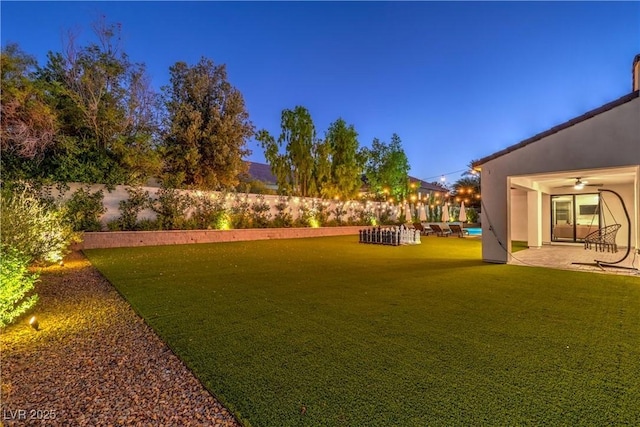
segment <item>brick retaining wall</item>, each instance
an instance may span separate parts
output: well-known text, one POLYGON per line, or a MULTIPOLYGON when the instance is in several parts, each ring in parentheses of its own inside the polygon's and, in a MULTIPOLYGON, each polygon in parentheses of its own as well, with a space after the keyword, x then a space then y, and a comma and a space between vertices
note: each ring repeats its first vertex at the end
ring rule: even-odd
POLYGON ((184 230, 162 231, 124 231, 102 232, 84 232, 83 241, 73 246, 75 250, 102 248, 129 247, 200 243, 277 239, 349 235, 353 235, 357 238, 359 230, 367 227, 359 226, 345 226, 341 227, 301 228, 276 228, 254 229, 220 230, 184 230))

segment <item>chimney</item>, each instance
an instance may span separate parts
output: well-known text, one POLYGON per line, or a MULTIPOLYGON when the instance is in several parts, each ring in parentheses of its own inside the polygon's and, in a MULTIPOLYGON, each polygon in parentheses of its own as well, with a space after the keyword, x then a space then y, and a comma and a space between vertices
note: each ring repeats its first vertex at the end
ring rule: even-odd
POLYGON ((640 54, 639 54, 635 56, 632 67, 632 91, 634 92, 640 90, 640 54))

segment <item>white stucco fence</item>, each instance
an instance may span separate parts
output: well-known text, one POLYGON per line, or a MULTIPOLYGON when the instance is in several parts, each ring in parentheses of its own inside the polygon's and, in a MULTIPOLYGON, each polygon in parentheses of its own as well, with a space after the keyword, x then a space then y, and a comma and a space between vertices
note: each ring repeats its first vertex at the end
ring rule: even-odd
MULTIPOLYGON (((288 206, 285 211, 296 221, 302 214, 302 209, 309 209, 315 204, 322 203, 329 220, 336 219, 335 211, 339 204, 346 213, 341 217, 344 221, 351 216, 356 216, 361 210, 367 210, 378 218, 381 211, 387 210, 392 219, 404 218, 403 212, 400 207, 377 202, 344 201, 313 198, 288 197, 288 206)), ((101 215, 100 220, 105 231, 108 223, 120 217, 119 205, 120 201, 128 199, 127 186, 118 185, 111 189, 99 184, 90 185, 79 183, 69 183, 67 191, 60 191, 54 187, 49 187, 50 195, 61 200, 68 200, 79 188, 84 188, 91 192, 102 191, 104 196, 103 204, 106 209, 105 213, 101 215)), ((276 206, 280 200, 280 195, 262 195, 246 193, 226 193, 225 207, 230 210, 238 196, 250 204, 255 203, 260 197, 270 206, 270 213, 273 218, 278 212, 276 206)), ((197 195, 208 195, 215 199, 225 197, 223 193, 213 191, 179 190, 181 194, 197 195)), ((140 212, 138 219, 156 219, 156 213, 148 208, 140 212)), ((151 198, 156 198, 159 187, 140 187, 149 193, 151 198)), ((186 210, 186 216, 190 215, 192 211, 186 210)))

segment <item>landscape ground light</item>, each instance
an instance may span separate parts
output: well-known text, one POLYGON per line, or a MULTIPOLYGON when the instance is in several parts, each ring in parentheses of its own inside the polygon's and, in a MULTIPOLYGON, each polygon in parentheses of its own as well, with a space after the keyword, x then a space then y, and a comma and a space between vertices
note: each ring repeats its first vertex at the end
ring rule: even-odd
POLYGON ((34 329, 37 331, 39 331, 39 323, 35 315, 31 317, 31 318, 29 321, 29 325, 34 329))

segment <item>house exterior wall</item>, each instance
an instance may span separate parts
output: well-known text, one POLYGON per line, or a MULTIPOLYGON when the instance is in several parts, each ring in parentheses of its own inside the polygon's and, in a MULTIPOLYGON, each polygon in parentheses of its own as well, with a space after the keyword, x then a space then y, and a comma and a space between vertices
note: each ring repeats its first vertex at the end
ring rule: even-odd
MULTIPOLYGON (((551 241, 551 227, 552 229, 551 221, 552 223, 551 215, 542 215, 542 244, 549 244, 551 241)), ((542 206, 543 212, 551 212, 551 198, 549 194, 543 194, 542 201, 542 206)))
POLYGON ((511 240, 522 241, 528 241, 527 231, 528 218, 527 209, 527 192, 520 190, 511 190, 511 203, 510 216, 511 240))
MULTIPOLYGON (((552 172, 632 166, 639 170, 640 160, 640 98, 636 97, 629 101, 529 144, 490 160, 482 165, 481 178, 483 206, 482 213, 483 239, 483 260, 490 262, 506 263, 509 259, 505 247, 510 251, 510 242, 508 230, 511 193, 508 177, 552 172)), ((628 206, 634 224, 639 222, 638 204, 640 199, 637 171, 634 184, 624 190, 632 206, 628 206)), ((632 243, 637 248, 639 240, 637 226, 634 225, 632 243)), ((544 227, 542 240, 550 240, 549 232, 544 227)))

